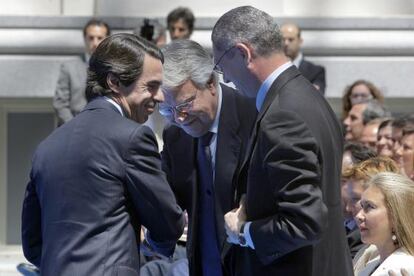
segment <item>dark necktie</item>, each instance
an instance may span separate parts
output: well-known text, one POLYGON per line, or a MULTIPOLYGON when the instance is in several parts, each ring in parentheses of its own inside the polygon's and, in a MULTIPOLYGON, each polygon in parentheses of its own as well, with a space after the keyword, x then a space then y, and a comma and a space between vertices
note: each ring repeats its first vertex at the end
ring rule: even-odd
POLYGON ((221 264, 221 259, 217 237, 215 215, 213 175, 213 171, 211 159, 210 143, 214 133, 209 132, 198 139, 198 148, 197 152, 198 170, 199 200, 199 230, 201 262, 203 276, 207 276, 211 275, 220 276, 222 275, 221 264))

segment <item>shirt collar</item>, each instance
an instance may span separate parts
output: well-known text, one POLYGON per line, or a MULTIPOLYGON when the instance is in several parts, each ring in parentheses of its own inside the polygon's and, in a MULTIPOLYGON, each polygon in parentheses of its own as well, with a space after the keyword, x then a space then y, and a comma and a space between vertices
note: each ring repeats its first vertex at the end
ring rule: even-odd
POLYGON ((281 74, 287 69, 293 65, 291 61, 289 61, 280 66, 270 74, 262 84, 257 94, 256 101, 256 107, 258 111, 260 111, 268 91, 273 83, 277 78, 280 74, 281 74))
POLYGON ((104 96, 104 99, 110 103, 115 106, 122 116, 124 116, 124 114, 122 110, 121 106, 112 99, 106 96, 104 96))
POLYGON ((303 59, 303 55, 302 52, 299 52, 299 53, 296 58, 292 61, 294 65, 295 65, 298 69, 303 59))
POLYGON ((222 102, 222 90, 220 85, 218 83, 216 90, 217 88, 218 100, 218 105, 216 115, 214 120, 212 126, 211 126, 209 131, 214 133, 217 134, 218 132, 218 127, 221 110, 222 102))

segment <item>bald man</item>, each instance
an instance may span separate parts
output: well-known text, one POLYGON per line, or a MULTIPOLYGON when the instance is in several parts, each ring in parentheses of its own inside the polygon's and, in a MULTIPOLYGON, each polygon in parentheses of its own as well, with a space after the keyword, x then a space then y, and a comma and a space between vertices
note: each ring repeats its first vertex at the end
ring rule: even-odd
POLYGON ((296 24, 292 23, 286 23, 281 26, 281 32, 283 37, 284 47, 285 54, 289 57, 302 74, 306 78, 314 85, 317 90, 324 94, 326 85, 325 80, 325 71, 324 67, 314 64, 304 59, 304 57, 301 51, 301 47, 303 40, 301 36, 301 29, 296 24))

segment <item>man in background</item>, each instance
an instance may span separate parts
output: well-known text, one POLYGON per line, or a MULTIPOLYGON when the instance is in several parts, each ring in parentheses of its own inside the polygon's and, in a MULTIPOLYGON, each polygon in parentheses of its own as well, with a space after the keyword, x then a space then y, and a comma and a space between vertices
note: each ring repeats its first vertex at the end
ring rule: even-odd
POLYGON ((313 63, 305 59, 301 51, 301 47, 303 42, 301 35, 301 30, 299 26, 293 23, 286 23, 281 26, 281 32, 283 37, 284 47, 285 54, 291 59, 293 63, 306 78, 313 84, 315 88, 323 94, 325 93, 326 82, 325 79, 325 68, 321 66, 313 64, 313 63))
POLYGON ((171 40, 182 39, 189 39, 193 31, 195 19, 193 12, 189 8, 183 7, 178 7, 170 12, 167 17, 167 28, 168 28, 171 40))
POLYGON ((104 21, 96 19, 92 19, 83 27, 83 35, 85 46, 85 53, 80 57, 66 61, 61 64, 60 72, 53 100, 53 104, 58 120, 58 126, 69 121, 83 109, 86 104, 85 92, 87 76, 87 71, 89 59, 101 41, 110 34, 110 27, 104 21))

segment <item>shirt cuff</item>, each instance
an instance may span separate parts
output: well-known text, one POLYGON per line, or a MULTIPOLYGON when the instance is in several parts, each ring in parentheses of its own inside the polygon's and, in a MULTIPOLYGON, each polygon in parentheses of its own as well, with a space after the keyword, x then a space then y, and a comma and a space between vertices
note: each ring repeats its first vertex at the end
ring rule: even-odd
POLYGON ((255 249, 253 242, 251 238, 250 231, 250 226, 252 222, 246 222, 244 229, 244 236, 246 240, 247 245, 251 248, 254 249, 255 249))

